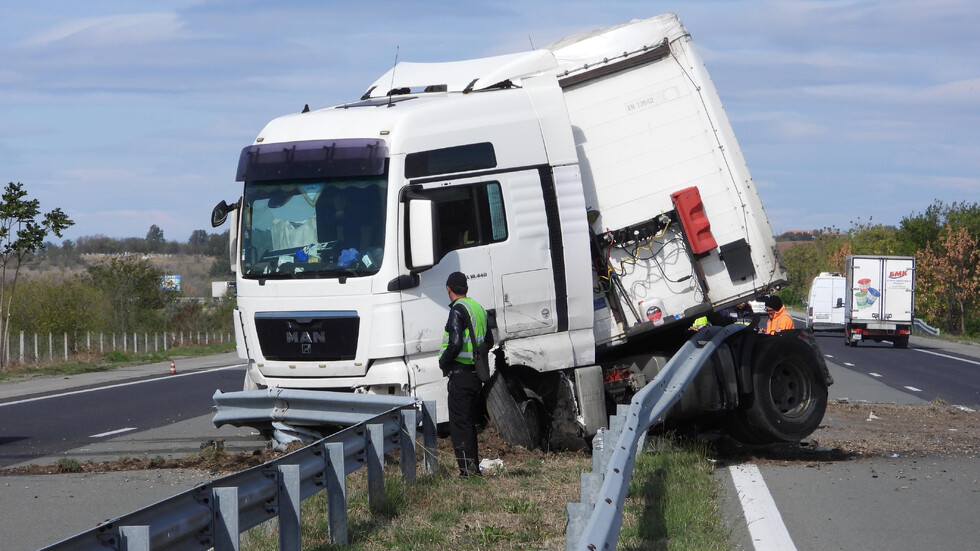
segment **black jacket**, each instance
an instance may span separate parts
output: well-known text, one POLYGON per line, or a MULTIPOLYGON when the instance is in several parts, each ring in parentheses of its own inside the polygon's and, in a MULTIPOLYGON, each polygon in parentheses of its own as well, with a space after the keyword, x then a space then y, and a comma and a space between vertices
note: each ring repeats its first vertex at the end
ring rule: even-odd
MULTIPOLYGON (((464 306, 455 302, 451 305, 449 315, 445 329, 449 336, 447 347, 442 353, 439 360, 439 366, 444 372, 450 369, 456 358, 462 349, 465 329, 469 327, 470 321, 468 312, 464 306)), ((487 318, 488 326, 485 332, 484 339, 485 347, 488 348, 493 345, 493 338, 490 326, 490 316, 488 312, 487 318)))

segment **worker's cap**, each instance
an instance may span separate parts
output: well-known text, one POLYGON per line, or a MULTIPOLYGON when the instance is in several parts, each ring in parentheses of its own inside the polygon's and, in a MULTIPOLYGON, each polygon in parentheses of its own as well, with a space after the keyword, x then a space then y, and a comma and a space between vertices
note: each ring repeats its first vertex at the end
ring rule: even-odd
POLYGON ((466 276, 462 273, 457 271, 450 274, 447 279, 446 284, 449 287, 460 287, 467 288, 467 280, 466 276))
POLYGON ((774 310, 778 310, 783 307, 783 303, 779 296, 767 296, 764 303, 766 307, 774 310))

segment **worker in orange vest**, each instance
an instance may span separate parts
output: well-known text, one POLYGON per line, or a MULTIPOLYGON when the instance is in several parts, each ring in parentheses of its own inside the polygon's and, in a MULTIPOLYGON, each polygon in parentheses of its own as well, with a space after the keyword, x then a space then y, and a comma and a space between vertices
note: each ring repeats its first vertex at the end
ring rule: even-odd
POLYGON ((778 296, 768 296, 764 302, 768 320, 765 333, 772 335, 778 334, 782 331, 794 328, 794 324, 791 318, 787 313, 782 301, 778 296))

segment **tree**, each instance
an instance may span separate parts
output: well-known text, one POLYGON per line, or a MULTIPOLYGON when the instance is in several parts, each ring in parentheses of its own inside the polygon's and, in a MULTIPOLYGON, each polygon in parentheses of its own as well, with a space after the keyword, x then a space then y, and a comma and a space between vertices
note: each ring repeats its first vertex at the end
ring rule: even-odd
POLYGON ((155 225, 151 225, 145 239, 148 252, 158 252, 162 250, 165 240, 163 230, 154 224, 155 225))
POLYGON ((134 257, 124 258, 112 258, 105 262, 89 266, 85 277, 88 282, 103 291, 112 305, 115 329, 124 332, 132 331, 141 322, 143 329, 150 329, 149 325, 161 323, 164 308, 176 299, 176 293, 163 289, 161 277, 163 273, 146 260, 134 257))
POLYGON ((10 182, 4 189, 0 206, 0 369, 3 369, 9 340, 11 306, 21 266, 26 258, 42 249, 49 233, 62 238, 62 232, 75 223, 58 207, 42 215, 38 199, 28 199, 23 184, 10 182), (9 290, 7 286, 8 276, 11 277, 9 290))
POLYGON ((980 304, 980 251, 977 250, 978 240, 970 235, 965 226, 955 230, 947 223, 935 243, 927 244, 925 248, 917 253, 917 286, 919 301, 918 309, 925 312, 934 323, 942 323, 947 331, 961 333, 965 332, 965 322, 973 306, 980 304))
POLYGON ((191 234, 188 240, 188 248, 187 252, 190 254, 202 254, 205 252, 209 239, 209 234, 204 230, 194 230, 191 234))
POLYGON ((904 247, 903 254, 911 254, 925 249, 927 245, 937 243, 944 226, 949 225, 955 230, 964 227, 972 238, 980 239, 980 204, 976 203, 958 202, 948 204, 937 200, 921 213, 911 215, 902 219, 897 237, 904 247))

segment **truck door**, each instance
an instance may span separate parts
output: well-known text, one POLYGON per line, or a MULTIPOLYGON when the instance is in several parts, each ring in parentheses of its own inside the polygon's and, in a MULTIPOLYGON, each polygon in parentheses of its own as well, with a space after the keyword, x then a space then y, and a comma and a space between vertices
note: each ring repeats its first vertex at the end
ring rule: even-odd
POLYGON ((852 267, 851 288, 849 289, 851 310, 850 321, 855 322, 870 322, 882 320, 882 305, 884 301, 880 300, 882 288, 882 259, 878 258, 857 256, 852 258, 852 267))
POLYGON ((448 312, 449 301, 445 284, 449 274, 456 271, 464 273, 467 277, 469 289, 468 295, 489 310, 496 306, 491 250, 507 239, 507 226, 500 182, 494 178, 474 178, 424 183, 417 194, 433 202, 435 219, 434 233, 436 265, 418 275, 420 286, 402 291, 403 322, 405 329, 405 353, 408 357, 438 353, 448 312))
POLYGON ((913 314, 914 278, 914 258, 889 258, 885 260, 883 273, 882 308, 883 321, 911 323, 913 314))

